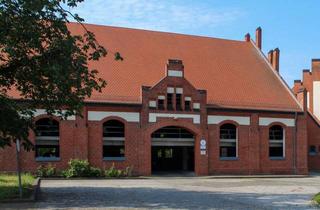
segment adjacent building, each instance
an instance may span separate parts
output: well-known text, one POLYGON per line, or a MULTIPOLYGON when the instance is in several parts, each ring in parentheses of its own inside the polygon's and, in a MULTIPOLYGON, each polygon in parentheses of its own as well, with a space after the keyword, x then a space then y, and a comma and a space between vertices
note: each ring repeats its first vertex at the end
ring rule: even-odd
MULTIPOLYGON (((141 30, 86 24, 87 29, 95 33, 98 41, 112 51, 119 51, 124 58, 122 62, 114 61, 111 55, 95 63, 90 63, 91 67, 98 68, 100 75, 109 83, 102 93, 95 92, 85 103, 83 110, 83 118, 74 115, 64 121, 54 116, 52 120, 40 108, 35 114, 36 132, 30 132, 30 137, 35 145, 35 151, 22 153, 21 164, 23 170, 34 171, 39 165, 51 163, 59 169, 64 169, 71 158, 88 159, 91 164, 97 167, 106 168, 114 164, 117 168, 133 167, 135 175, 149 175, 160 172, 193 172, 197 175, 220 174, 308 174, 308 145, 307 124, 308 116, 298 100, 279 74, 279 59, 280 51, 276 49, 270 52, 268 58, 261 52, 262 38, 261 28, 256 29, 256 41, 252 41, 248 33, 242 41, 141 30)), ((16 169, 14 148, 8 148, 0 151, 0 171, 12 171, 16 169)), ((68 26, 73 34, 82 33, 82 26, 73 23, 68 26)))
POLYGON ((320 170, 320 59, 312 59, 312 64, 311 71, 308 69, 303 70, 303 77, 302 81, 300 80, 295 80, 293 90, 296 95, 298 100, 299 100, 300 104, 304 106, 304 110, 306 110, 307 122, 308 142, 308 146, 309 150, 308 155, 309 155, 308 160, 309 170, 320 170))

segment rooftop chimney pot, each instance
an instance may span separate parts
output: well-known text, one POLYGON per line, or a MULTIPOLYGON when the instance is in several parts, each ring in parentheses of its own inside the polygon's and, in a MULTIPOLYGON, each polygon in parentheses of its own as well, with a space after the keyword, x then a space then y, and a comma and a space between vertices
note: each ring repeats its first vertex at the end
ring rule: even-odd
POLYGON ((279 48, 275 48, 277 49, 274 49, 272 55, 273 55, 272 58, 272 65, 274 69, 278 72, 279 72, 279 66, 280 56, 280 52, 279 48))
POLYGON ((256 39, 255 43, 256 41, 256 45, 261 51, 262 47, 262 31, 261 27, 258 27, 256 30, 256 39))
POLYGON ((245 40, 246 42, 250 42, 251 38, 249 33, 248 32, 245 36, 245 40))

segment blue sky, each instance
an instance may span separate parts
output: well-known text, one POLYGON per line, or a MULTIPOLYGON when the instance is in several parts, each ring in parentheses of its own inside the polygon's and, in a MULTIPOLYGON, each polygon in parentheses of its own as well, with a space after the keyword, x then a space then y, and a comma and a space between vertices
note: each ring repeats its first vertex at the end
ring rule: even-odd
POLYGON ((207 36, 229 39, 242 40, 245 34, 249 31, 254 39, 255 29, 261 25, 263 32, 263 43, 262 48, 265 53, 274 48, 279 47, 281 52, 280 59, 280 73, 291 87, 294 79, 300 79, 302 74, 302 69, 306 69, 311 68, 311 58, 320 58, 320 0, 314 0, 218 0, 204 0, 200 1, 188 0, 103 0, 87 0, 71 11, 78 13, 88 23, 155 30, 207 36))

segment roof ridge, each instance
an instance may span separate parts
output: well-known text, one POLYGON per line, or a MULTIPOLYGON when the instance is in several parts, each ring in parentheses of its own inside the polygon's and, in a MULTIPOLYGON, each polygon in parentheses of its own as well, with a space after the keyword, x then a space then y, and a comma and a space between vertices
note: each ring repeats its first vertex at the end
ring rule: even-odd
MULTIPOLYGON (((242 43, 246 43, 246 42, 242 40, 228 39, 216 37, 213 37, 202 35, 188 34, 175 32, 165 31, 160 31, 148 29, 136 28, 125 27, 109 25, 105 25, 92 23, 82 23, 85 25, 89 25, 99 27, 113 28, 117 29, 132 30, 144 32, 158 33, 162 34, 173 35, 184 36, 191 37, 208 39, 212 39, 228 41, 242 43)), ((79 24, 76 22, 69 22, 69 24, 79 24)))

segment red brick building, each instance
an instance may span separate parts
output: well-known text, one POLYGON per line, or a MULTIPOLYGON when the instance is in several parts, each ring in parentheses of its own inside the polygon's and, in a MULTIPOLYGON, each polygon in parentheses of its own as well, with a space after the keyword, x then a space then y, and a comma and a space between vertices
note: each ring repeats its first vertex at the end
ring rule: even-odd
POLYGON ((309 157, 308 158, 308 165, 310 170, 320 170, 320 59, 312 59, 312 66, 311 71, 308 69, 303 70, 303 80, 295 80, 293 90, 297 97, 300 103, 304 106, 304 110, 306 110, 307 121, 308 143, 309 152, 308 153, 309 157))
MULTIPOLYGON (((267 59, 261 51, 261 28, 256 30, 256 40, 252 41, 249 34, 245 36, 245 41, 239 41, 123 28, 92 25, 87 25, 88 29, 96 34, 98 41, 112 51, 119 51, 124 58, 123 62, 116 62, 110 56, 90 65, 99 70, 101 76, 109 83, 102 93, 94 93, 91 98, 86 100, 82 118, 75 116, 63 121, 58 118, 50 122, 42 109, 37 111, 35 122, 38 130, 30 135, 36 146, 36 151, 23 152, 21 163, 23 170, 34 170, 41 164, 53 163, 59 169, 65 169, 70 158, 88 159, 92 165, 103 168, 109 167, 114 163, 117 168, 132 166, 136 175, 149 175, 161 171, 192 171, 197 175, 220 174, 308 174, 307 116, 295 96, 279 74, 279 49, 272 51, 267 59)), ((5 171, 15 171, 14 148, 7 148, 0 151, 0 170, 5 171)), ((74 33, 80 33, 82 29, 78 24, 70 24, 70 30, 74 33)))

